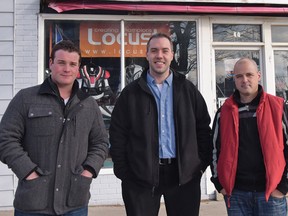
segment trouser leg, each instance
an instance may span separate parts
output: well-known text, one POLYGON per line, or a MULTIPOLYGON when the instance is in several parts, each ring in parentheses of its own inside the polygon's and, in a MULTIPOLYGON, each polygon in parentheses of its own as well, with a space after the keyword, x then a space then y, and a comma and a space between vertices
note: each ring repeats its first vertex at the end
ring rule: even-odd
POLYGON ((165 203, 166 207, 167 215, 170 216, 198 216, 199 214, 200 202, 201 198, 200 181, 200 177, 195 178, 197 179, 193 179, 189 182, 185 184, 180 186, 176 186, 168 190, 164 194, 165 203))
POLYGON ((157 216, 159 211, 160 205, 160 201, 161 195, 157 194, 154 194, 151 188, 146 188, 134 182, 130 181, 123 181, 122 184, 122 195, 124 202, 127 216, 157 216))

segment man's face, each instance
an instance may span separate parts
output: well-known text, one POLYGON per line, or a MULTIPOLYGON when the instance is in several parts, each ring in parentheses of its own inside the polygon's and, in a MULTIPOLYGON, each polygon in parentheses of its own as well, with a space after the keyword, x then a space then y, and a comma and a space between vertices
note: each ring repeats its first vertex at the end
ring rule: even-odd
POLYGON ((146 54, 146 58, 149 63, 150 74, 153 76, 160 76, 169 74, 169 69, 171 62, 173 59, 173 52, 171 48, 171 44, 167 38, 155 38, 151 40, 146 54))
POLYGON ((258 83, 260 79, 260 73, 257 68, 257 66, 250 61, 248 60, 244 60, 235 66, 234 71, 235 86, 239 91, 241 96, 247 97, 255 95, 256 96, 258 92, 258 83))
POLYGON ((53 81, 58 87, 58 88, 67 87, 67 86, 72 87, 73 83, 76 78, 79 71, 79 59, 80 57, 78 53, 74 52, 70 52, 62 50, 57 50, 59 51, 56 51, 54 60, 50 59, 49 64, 49 65, 51 72, 51 77, 53 81))

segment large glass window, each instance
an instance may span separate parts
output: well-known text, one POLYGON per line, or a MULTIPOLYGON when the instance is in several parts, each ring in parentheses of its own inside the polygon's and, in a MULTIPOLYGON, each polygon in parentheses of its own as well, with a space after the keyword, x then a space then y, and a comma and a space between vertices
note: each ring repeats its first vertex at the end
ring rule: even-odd
POLYGON ((286 42, 287 44, 288 40, 288 36, 287 38, 288 32, 288 26, 282 26, 279 25, 275 26, 271 26, 272 38, 272 42, 286 42))
POLYGON ((275 85, 276 95, 284 98, 284 99, 287 105, 288 103, 288 52, 287 48, 288 38, 284 36, 288 35, 288 26, 286 25, 272 25, 271 28, 272 43, 276 46, 278 47, 274 49, 274 59, 275 81, 275 85), (281 46, 286 48, 279 48, 279 43, 281 43, 281 46), (284 46, 282 45, 285 44, 284 46))
POLYGON ((216 42, 261 42, 262 38, 261 25, 257 25, 239 24, 213 24, 213 41, 216 42))
MULTIPOLYGON (((171 68, 183 74, 197 86, 197 49, 196 26, 195 21, 128 21, 124 21, 124 62, 121 53, 121 23, 120 21, 54 20, 45 20, 45 60, 44 77, 49 76, 49 58, 52 47, 57 43, 63 40, 70 40, 80 47, 82 57, 82 61, 79 73, 78 81, 82 90, 94 97, 97 101, 101 110, 107 129, 109 128, 111 113, 118 96, 123 86, 121 86, 121 77, 125 77, 124 83, 127 84, 138 78, 141 74, 148 66, 146 58, 146 45, 151 35, 158 32, 169 34, 173 42, 174 54, 174 58, 171 64, 171 68), (125 65, 120 65, 123 61, 125 65), (121 68, 126 68, 122 72, 121 68)), ((112 164, 110 157, 105 163, 105 167, 111 167, 112 164)))
POLYGON ((276 91, 276 95, 284 98, 286 103, 287 103, 288 99, 288 50, 275 50, 274 52, 274 56, 275 74, 275 81, 276 91))

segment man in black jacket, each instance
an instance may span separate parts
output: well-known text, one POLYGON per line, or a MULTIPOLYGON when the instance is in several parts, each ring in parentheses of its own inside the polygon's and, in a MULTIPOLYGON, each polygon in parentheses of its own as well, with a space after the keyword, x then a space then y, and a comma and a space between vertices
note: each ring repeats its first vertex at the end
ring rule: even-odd
POLYGON ((122 194, 128 216, 157 216, 159 211, 161 195, 164 197, 167 215, 172 216, 198 215, 201 195, 200 186, 201 177, 212 157, 212 144, 210 140, 210 119, 204 99, 195 86, 182 75, 170 69, 170 64, 173 58, 173 46, 169 36, 160 33, 152 36, 148 41, 146 54, 149 65, 149 70, 143 73, 141 77, 124 88, 113 110, 110 129, 111 154, 114 164, 114 171, 117 177, 122 180, 122 194))

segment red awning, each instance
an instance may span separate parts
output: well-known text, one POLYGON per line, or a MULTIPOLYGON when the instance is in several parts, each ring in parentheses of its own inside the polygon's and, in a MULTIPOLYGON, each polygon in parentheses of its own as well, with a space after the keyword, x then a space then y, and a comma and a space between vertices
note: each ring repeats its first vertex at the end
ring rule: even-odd
POLYGON ((232 6, 198 6, 182 5, 152 4, 109 4, 85 3, 84 1, 80 3, 58 2, 52 2, 47 6, 55 10, 59 13, 67 11, 83 9, 111 10, 122 11, 136 11, 159 12, 182 13, 202 13, 225 14, 284 14, 288 14, 288 7, 272 7, 258 6, 260 7, 255 6, 251 7, 237 6, 238 7, 232 6))

